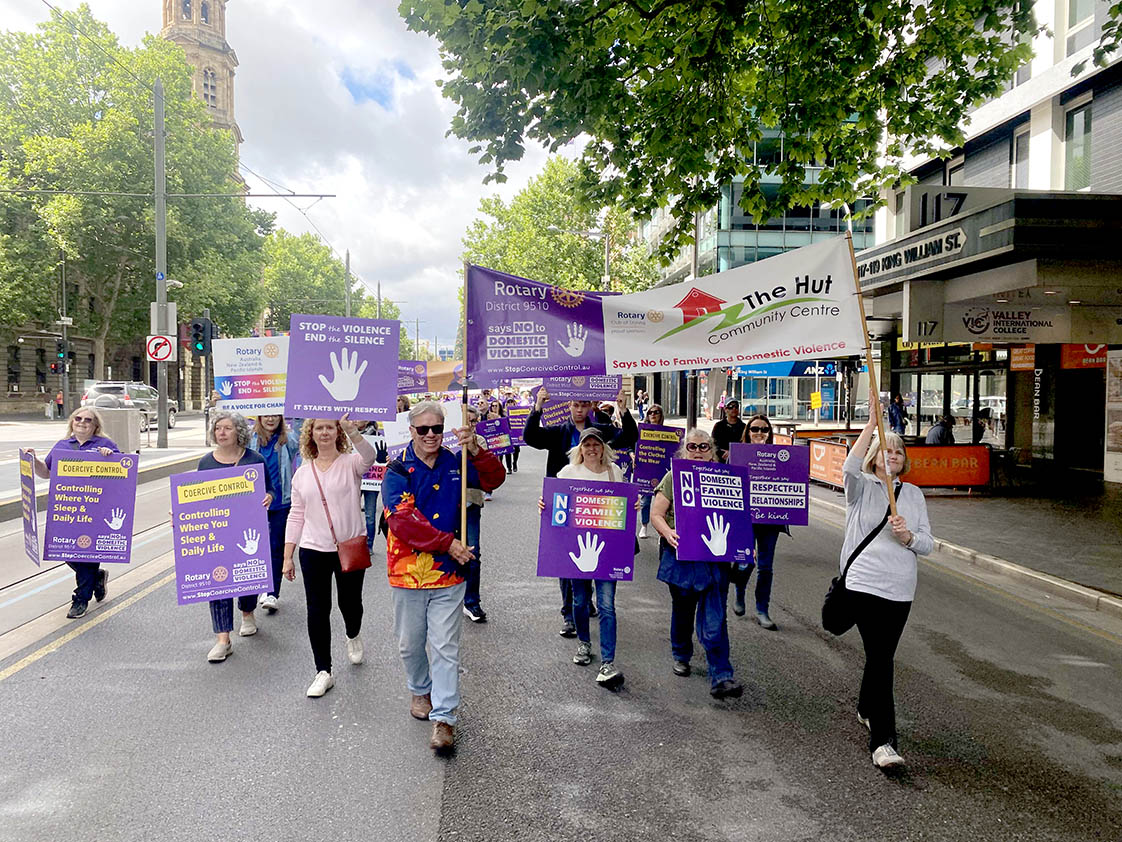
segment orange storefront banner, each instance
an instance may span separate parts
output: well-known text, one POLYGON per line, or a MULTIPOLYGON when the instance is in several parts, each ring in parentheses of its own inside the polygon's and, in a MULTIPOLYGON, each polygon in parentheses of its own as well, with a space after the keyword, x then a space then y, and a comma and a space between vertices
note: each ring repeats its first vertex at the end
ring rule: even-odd
POLYGON ((810 478, 840 487, 844 485, 843 467, 848 451, 847 445, 841 443, 812 440, 808 444, 810 451, 810 478))
POLYGON ((983 445, 915 445, 907 447, 907 453, 911 463, 911 470, 902 478, 907 482, 922 487, 967 487, 984 486, 990 484, 990 447, 983 445))
POLYGON ((1108 346, 1104 344, 1092 345, 1070 344, 1062 344, 1061 349, 1061 369, 1106 368, 1106 363, 1108 346))
POLYGON ((1014 346, 1009 349, 1009 371, 1033 371, 1035 367, 1035 345, 1029 345, 1023 346, 1014 346))

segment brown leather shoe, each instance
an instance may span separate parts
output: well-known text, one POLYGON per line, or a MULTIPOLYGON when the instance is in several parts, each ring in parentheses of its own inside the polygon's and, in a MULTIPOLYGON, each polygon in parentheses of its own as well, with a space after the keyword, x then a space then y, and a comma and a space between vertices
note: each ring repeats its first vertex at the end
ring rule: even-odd
POLYGON ((431 694, 420 695, 413 695, 410 708, 410 714, 415 718, 419 720, 427 720, 428 716, 432 709, 431 694))
POLYGON ((434 724, 432 736, 430 742, 430 747, 438 753, 450 751, 454 745, 454 730, 452 726, 446 723, 437 720, 434 724))

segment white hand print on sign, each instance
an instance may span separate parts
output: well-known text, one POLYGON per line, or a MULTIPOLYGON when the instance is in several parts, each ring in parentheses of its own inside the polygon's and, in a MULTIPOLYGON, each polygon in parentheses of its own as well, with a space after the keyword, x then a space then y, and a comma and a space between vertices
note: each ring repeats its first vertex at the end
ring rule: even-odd
POLYGON ((581 572, 594 572, 599 564, 599 559, 605 545, 594 533, 584 533, 584 535, 578 535, 578 542, 579 556, 569 552, 569 557, 581 572))
POLYGON ((348 349, 344 347, 340 352, 341 359, 337 359, 334 350, 330 355, 330 360, 333 371, 332 381, 328 381, 323 373, 318 376, 321 383, 334 400, 341 401, 352 401, 357 395, 361 378, 368 365, 368 361, 363 361, 360 367, 357 351, 352 351, 348 358, 348 349))

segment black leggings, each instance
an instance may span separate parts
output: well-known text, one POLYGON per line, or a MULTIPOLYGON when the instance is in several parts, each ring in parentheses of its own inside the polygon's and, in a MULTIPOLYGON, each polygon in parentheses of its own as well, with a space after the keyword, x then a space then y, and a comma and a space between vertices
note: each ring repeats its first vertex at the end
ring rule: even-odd
POLYGON ((354 638, 360 633, 363 613, 362 592, 365 570, 343 573, 337 552, 323 552, 306 548, 299 548, 299 557, 307 604, 307 623, 309 638, 317 672, 324 671, 331 672, 331 582, 333 574, 336 581, 339 607, 344 619, 347 638, 354 638))
POLYGON ((894 655, 908 618, 912 603, 894 601, 862 592, 850 591, 857 619, 857 627, 863 642, 866 659, 858 702, 858 713, 870 721, 870 752, 887 743, 897 747, 893 686, 894 676, 894 655))
POLYGON ((504 455, 504 457, 506 464, 506 468, 508 472, 517 468, 520 451, 520 447, 515 447, 513 451, 504 455))

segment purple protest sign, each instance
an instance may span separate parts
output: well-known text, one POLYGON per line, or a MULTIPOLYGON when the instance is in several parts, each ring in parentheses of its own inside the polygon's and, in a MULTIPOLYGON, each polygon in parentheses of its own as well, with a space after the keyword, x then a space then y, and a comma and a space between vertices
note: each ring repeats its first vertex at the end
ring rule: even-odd
POLYGON ((616 456, 615 463, 621 470, 624 481, 628 482, 632 482, 634 467, 634 455, 633 451, 627 450, 615 450, 616 456))
POLYGON ((547 505, 541 516, 537 576, 551 577, 631 581, 633 577, 637 491, 633 484, 545 478, 542 495, 547 505))
POLYGON ((798 446, 732 443, 730 447, 729 464, 747 467, 749 474, 749 508, 753 522, 793 525, 808 525, 810 448, 798 446))
POLYGON ((588 376, 578 375, 576 376, 554 377, 544 377, 543 385, 552 400, 570 400, 615 401, 622 389, 622 375, 596 375, 588 376))
POLYGON ((171 477, 172 520, 178 604, 184 605, 243 595, 258 594, 273 590, 271 557, 267 513, 262 504, 266 488, 263 464, 181 473, 171 477))
POLYGON ((571 420, 570 403, 567 401, 547 401, 542 408, 541 427, 547 427, 556 426, 571 420))
POLYGON ((110 563, 128 563, 130 558, 137 478, 138 457, 133 454, 114 454, 107 456, 91 451, 77 451, 70 454, 56 450, 51 472, 43 553, 44 560, 110 563))
POLYGON ((504 455, 508 453, 512 453, 514 449, 509 422, 506 417, 480 421, 476 426, 476 434, 485 438, 487 449, 495 455, 504 455))
POLYGON ((569 290, 469 264, 467 268, 466 305, 466 351, 468 374, 478 382, 496 382, 503 378, 552 375, 604 375, 603 313, 600 294, 569 290))
POLYGON ((19 453, 21 501, 22 519, 25 551, 30 560, 38 566, 41 564, 38 534, 36 490, 35 486, 34 455, 21 447, 19 453))
POLYGON ((674 507, 675 530, 680 537, 676 556, 683 561, 726 562, 744 563, 754 560, 754 539, 750 514, 745 503, 745 490, 748 480, 748 471, 742 467, 713 462, 672 459, 675 498, 674 507))
POLYGON ((397 394, 413 394, 428 391, 428 370, 425 361, 398 361, 397 394))
POLYGON ((532 409, 530 406, 512 406, 507 408, 507 419, 509 423, 511 435, 511 442, 514 447, 520 447, 526 445, 522 435, 525 428, 526 422, 532 409))
POLYGON ((284 415, 301 418, 338 418, 348 412, 354 420, 393 420, 396 416, 398 350, 401 324, 397 321, 293 314, 290 321, 290 339, 284 415))
POLYGON ((635 463, 634 481, 643 493, 653 493, 671 466, 671 460, 680 447, 684 433, 684 429, 650 424, 638 424, 638 439, 635 451, 635 463))

